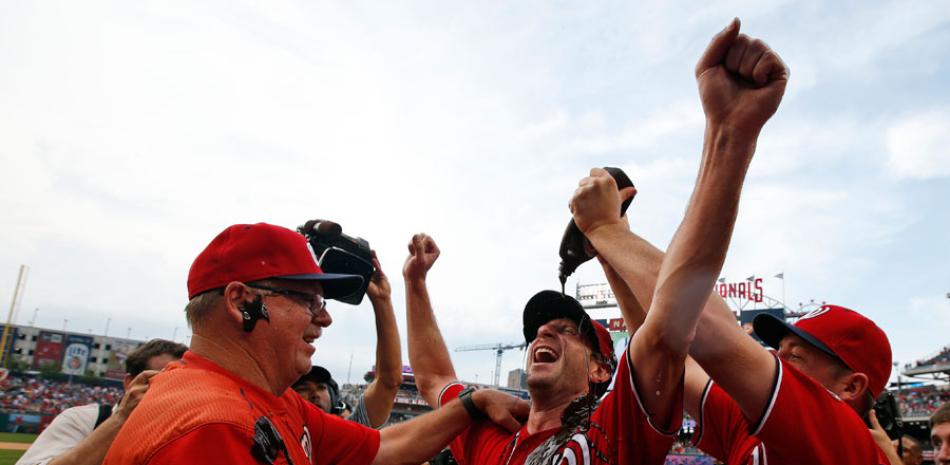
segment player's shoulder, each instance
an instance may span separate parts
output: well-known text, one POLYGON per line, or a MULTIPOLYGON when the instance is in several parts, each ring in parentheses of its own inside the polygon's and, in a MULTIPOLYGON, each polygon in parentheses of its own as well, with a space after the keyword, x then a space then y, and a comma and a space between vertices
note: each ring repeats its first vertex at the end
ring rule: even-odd
POLYGON ((67 423, 73 423, 78 425, 87 426, 91 430, 94 428, 96 420, 99 414, 100 404, 93 403, 71 407, 64 410, 53 419, 49 427, 58 426, 67 423))

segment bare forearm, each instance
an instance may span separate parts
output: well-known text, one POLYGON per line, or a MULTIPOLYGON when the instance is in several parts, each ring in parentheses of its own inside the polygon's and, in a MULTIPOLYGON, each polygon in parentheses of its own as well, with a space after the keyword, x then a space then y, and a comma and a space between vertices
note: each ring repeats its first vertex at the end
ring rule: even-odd
POLYGON ((739 136, 709 125, 706 132, 703 157, 695 187, 685 216, 662 263, 657 280, 652 307, 672 309, 658 314, 655 321, 669 348, 685 354, 691 344, 699 318, 724 262, 738 210, 739 196, 748 165, 755 148, 755 139, 747 136, 739 136))
POLYGON ((633 334, 643 322, 646 317, 646 309, 650 308, 659 269, 663 259, 663 253, 641 238, 621 225, 599 228, 588 236, 601 259, 610 266, 605 266, 605 272, 620 306, 629 334, 633 334), (613 277, 608 268, 614 272, 613 277), (617 278, 622 280, 615 284, 617 278))
POLYGON ((460 402, 451 402, 446 405, 431 412, 408 421, 385 428, 381 430, 380 447, 373 464, 417 465, 430 459, 440 451, 454 438, 470 425, 471 420, 468 414, 460 402))
POLYGON ((602 265, 612 292, 621 310, 627 333, 633 335, 642 324, 646 317, 646 311, 636 296, 621 276, 607 262, 602 260, 602 265))
POLYGON ((384 423, 389 417, 401 380, 402 373, 400 341, 391 299, 387 297, 372 299, 375 314, 377 339, 376 358, 376 378, 365 394, 365 399, 368 415, 373 426, 378 426, 384 423))
POLYGON ((409 358, 419 390, 430 405, 434 407, 438 405, 438 394, 446 382, 457 379, 449 354, 435 318, 426 285, 424 280, 412 280, 406 279, 408 342, 409 358))
POLYGON ((114 439, 124 423, 124 419, 113 416, 106 420, 88 436, 67 452, 51 460, 47 465, 101 465, 114 439))
MULTIPOLYGON (((664 258, 665 253, 638 235, 624 228, 604 228, 590 238, 598 253, 622 279, 635 296, 641 308, 651 308, 653 300, 653 291, 656 286, 659 269, 664 258)), ((702 360, 713 359, 724 351, 731 351, 730 347, 722 345, 721 333, 725 331, 738 332, 735 322, 735 316, 722 299, 716 292, 711 292, 705 304, 698 328, 703 328, 703 332, 698 330, 690 348, 689 354, 702 360), (720 327, 718 331, 711 329, 715 326, 720 327)), ((621 308, 636 308, 636 306, 621 304, 621 308)), ((616 290, 619 286, 611 283, 612 289, 616 290)), ((631 321, 625 321, 629 327, 631 321)))

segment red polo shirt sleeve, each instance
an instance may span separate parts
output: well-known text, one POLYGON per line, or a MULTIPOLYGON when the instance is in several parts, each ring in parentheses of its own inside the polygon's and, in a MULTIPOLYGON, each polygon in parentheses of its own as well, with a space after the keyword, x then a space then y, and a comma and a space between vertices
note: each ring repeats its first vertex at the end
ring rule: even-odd
POLYGON ((337 416, 328 414, 312 406, 308 406, 306 424, 313 442, 313 465, 335 464, 342 463, 354 465, 369 465, 375 458, 380 446, 380 434, 378 430, 372 429, 358 423, 346 420, 337 416))

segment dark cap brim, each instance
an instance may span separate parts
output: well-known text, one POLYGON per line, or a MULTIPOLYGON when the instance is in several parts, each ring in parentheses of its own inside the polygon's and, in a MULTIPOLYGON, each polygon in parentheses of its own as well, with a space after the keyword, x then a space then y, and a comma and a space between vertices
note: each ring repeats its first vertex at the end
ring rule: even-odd
POLYGON ((317 274, 304 274, 274 277, 280 279, 317 281, 321 283, 324 293, 324 298, 329 299, 337 299, 346 297, 355 293, 361 289, 363 282, 363 278, 357 275, 326 273, 319 273, 317 274))
POLYGON ((826 345, 809 333, 770 314, 763 313, 756 316, 753 321, 753 329, 755 333, 761 340, 774 349, 779 349, 781 340, 790 333, 794 334, 820 350, 833 357, 840 360, 840 357, 826 345))
POLYGON ((294 383, 297 384, 306 381, 311 381, 317 383, 328 383, 332 381, 332 377, 328 370, 320 366, 312 366, 311 370, 300 378, 294 383))
POLYGON ((523 315, 523 332, 526 343, 530 344, 536 337, 539 328, 550 321, 561 318, 566 318, 575 322, 592 343, 594 348, 599 346, 598 339, 590 318, 579 302, 569 296, 565 296, 560 291, 546 290, 534 295, 527 303, 523 315))

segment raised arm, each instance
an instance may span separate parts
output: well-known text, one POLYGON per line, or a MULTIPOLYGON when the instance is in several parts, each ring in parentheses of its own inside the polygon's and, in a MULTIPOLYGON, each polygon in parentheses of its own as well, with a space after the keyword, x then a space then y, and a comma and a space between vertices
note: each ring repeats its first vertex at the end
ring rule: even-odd
POLYGON ((389 417, 402 379, 402 362, 399 336, 391 296, 391 285, 382 269, 374 250, 373 253, 373 262, 376 272, 372 277, 367 289, 367 294, 374 309, 377 338, 376 355, 376 379, 367 387, 364 397, 367 413, 372 427, 380 427, 389 417))
MULTIPOLYGON (((645 408, 659 418, 674 407, 664 393, 675 393, 671 387, 683 373, 683 363, 692 343, 707 300, 724 261, 737 213, 740 192, 761 128, 777 108, 783 94, 788 75, 783 63, 765 44, 739 35, 739 22, 735 20, 714 38, 697 65, 696 74, 706 119, 703 154, 694 190, 684 218, 660 267, 652 303, 644 324, 634 336, 629 349, 631 358, 637 368, 637 382, 643 391, 659 394, 646 397, 645 408)), ((592 170, 591 176, 582 181, 574 200, 588 193, 591 204, 579 210, 575 204, 575 220, 588 237, 596 237, 601 227, 615 230, 618 222, 619 199, 606 193, 617 191, 613 179, 601 170, 592 170), (602 212, 584 219, 585 212, 602 212)), ((763 408, 770 386, 765 386, 760 395, 740 404, 746 414, 763 408)), ((709 320, 720 325, 715 333, 723 330, 721 316, 712 315, 709 320)), ((775 371, 774 362, 766 362, 765 371, 775 371)), ((730 372, 747 376, 756 376, 730 368, 730 372)), ((739 330, 732 320, 730 330, 739 330)), ((768 355, 759 350, 755 355, 768 355)))
POLYGON ((409 361, 414 374, 416 384, 423 397, 434 408, 438 408, 440 392, 444 386, 457 379, 450 357, 433 312, 426 284, 427 273, 440 255, 440 251, 434 240, 426 234, 415 234, 409 244, 409 256, 404 265, 403 272, 406 288, 409 361))
MULTIPOLYGON (((646 308, 650 308, 659 270, 664 257, 664 253, 628 229, 624 227, 601 228, 598 233, 589 237, 592 244, 598 251, 598 256, 621 310, 629 334, 633 335, 646 319, 646 308)), ((687 412, 694 418, 699 418, 701 398, 709 378, 699 365, 693 360, 688 358, 685 366, 684 405, 687 412)), ((731 316, 731 312, 718 294, 714 292, 707 302, 704 312, 726 312, 727 316, 731 316)))

